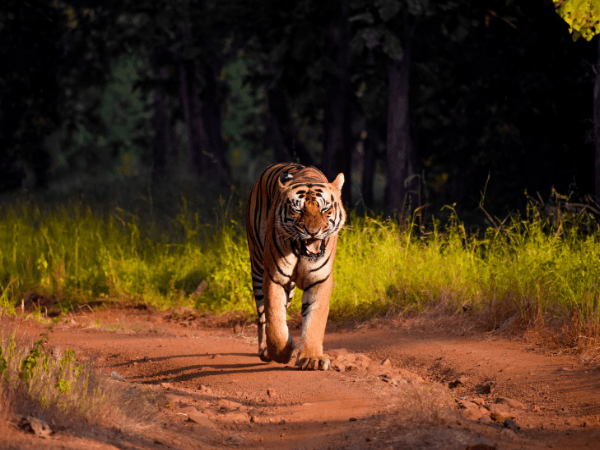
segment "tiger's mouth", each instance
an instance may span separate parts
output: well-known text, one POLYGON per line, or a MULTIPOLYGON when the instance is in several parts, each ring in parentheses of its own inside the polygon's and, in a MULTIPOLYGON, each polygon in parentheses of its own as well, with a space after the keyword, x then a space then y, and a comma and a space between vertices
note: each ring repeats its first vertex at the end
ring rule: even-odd
POLYGON ((317 258, 323 255, 325 250, 325 242, 324 240, 312 238, 313 239, 300 239, 301 247, 301 254, 310 258, 317 258))

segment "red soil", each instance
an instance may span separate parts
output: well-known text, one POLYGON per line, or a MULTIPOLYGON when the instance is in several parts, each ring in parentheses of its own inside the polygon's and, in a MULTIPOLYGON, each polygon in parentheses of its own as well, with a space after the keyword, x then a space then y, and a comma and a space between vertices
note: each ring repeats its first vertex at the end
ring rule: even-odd
MULTIPOLYGON (((363 449, 487 449, 552 448, 565 449, 600 448, 600 370, 573 356, 550 355, 523 341, 492 340, 485 334, 462 336, 458 326, 453 332, 440 328, 436 330, 404 321, 378 321, 351 327, 329 324, 324 346, 339 371, 302 372, 291 365, 265 364, 258 359, 254 327, 219 328, 187 311, 177 316, 131 308, 113 308, 103 311, 76 315, 52 327, 32 321, 4 317, 2 329, 12 328, 36 341, 41 332, 48 332, 50 346, 74 349, 79 359, 95 359, 98 370, 108 377, 114 370, 125 379, 113 383, 153 404, 154 420, 146 424, 57 428, 51 438, 41 438, 17 428, 14 417, 8 417, 0 434, 0 448, 28 449, 32 448, 163 449, 231 448, 298 449, 356 448, 363 449), (496 406, 498 397, 521 401, 505 406, 496 406)), ((300 330, 294 329, 296 340, 300 330)))

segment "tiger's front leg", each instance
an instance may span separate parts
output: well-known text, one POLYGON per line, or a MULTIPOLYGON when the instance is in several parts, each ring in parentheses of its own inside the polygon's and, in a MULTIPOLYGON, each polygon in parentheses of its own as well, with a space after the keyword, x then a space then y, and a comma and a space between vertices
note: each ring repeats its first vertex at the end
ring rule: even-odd
POLYGON ((304 291, 302 298, 302 318, 303 318, 301 342, 296 364, 303 370, 329 370, 331 366, 330 360, 323 357, 323 344, 324 336, 329 309, 329 304, 333 283, 332 274, 326 280, 304 291))
POLYGON ((265 326, 267 354, 270 359, 280 363, 287 364, 291 359, 295 347, 287 325, 287 317, 288 293, 284 287, 274 282, 266 272, 263 284, 263 290, 265 297, 265 303, 264 301, 266 321, 265 326))

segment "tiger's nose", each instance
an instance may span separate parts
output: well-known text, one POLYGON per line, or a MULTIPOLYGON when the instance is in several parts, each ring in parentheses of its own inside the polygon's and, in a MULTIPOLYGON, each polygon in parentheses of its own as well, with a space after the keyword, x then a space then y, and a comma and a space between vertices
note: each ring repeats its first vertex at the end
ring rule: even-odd
POLYGON ((306 226, 305 225, 305 230, 309 235, 314 236, 320 233, 321 229, 321 227, 317 228, 309 228, 306 226))

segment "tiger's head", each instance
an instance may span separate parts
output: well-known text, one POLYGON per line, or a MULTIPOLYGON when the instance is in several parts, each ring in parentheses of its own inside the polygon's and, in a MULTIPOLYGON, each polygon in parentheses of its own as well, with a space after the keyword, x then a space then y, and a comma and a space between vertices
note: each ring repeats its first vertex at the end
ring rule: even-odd
POLYGON ((300 242, 300 254, 312 258, 317 258, 324 254, 325 246, 325 239, 338 232, 344 226, 346 215, 341 200, 341 191, 344 181, 344 176, 341 172, 332 183, 324 182, 307 182, 303 180, 295 180, 290 173, 283 173, 278 181, 282 199, 282 207, 280 211, 279 225, 284 234, 294 242, 300 242))

